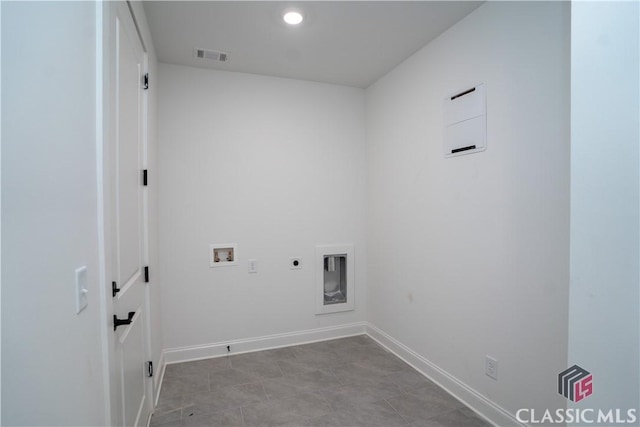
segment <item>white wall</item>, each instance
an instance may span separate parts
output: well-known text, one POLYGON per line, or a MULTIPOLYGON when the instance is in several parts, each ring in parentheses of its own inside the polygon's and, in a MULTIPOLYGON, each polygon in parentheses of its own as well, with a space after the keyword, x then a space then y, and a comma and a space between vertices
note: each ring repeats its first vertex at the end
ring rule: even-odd
MULTIPOLYGON (((2 162, 2 225, 5 230, 2 241, 5 256, 2 261, 2 389, 2 425, 104 425, 109 418, 107 388, 104 378, 101 333, 112 313, 100 313, 100 293, 109 291, 100 287, 98 241, 96 148, 99 142, 96 121, 103 121, 96 100, 96 56, 86 53, 96 51, 96 31, 102 31, 101 11, 108 13, 108 5, 76 2, 27 3, 3 3, 2 28, 3 98, 2 135, 4 155, 2 162), (74 269, 87 264, 89 275, 89 307, 79 315, 75 314, 74 289, 74 269)), ((150 288, 152 333, 150 349, 152 360, 159 362, 162 348, 159 315, 159 289, 150 288)), ((149 209, 150 267, 157 272, 157 217, 155 184, 152 180, 149 187, 149 209)), ((149 71, 154 74, 157 64, 145 18, 140 4, 132 3, 149 55, 149 71)), ((149 91, 149 169, 155 173, 155 91, 149 91)))
POLYGON ((96 177, 96 59, 92 54, 96 44, 96 4, 89 2, 50 3, 2 2, 2 13, 2 298, 2 425, 104 425, 105 418, 98 280, 96 177), (75 309, 75 269, 87 265, 89 282, 88 307, 78 315, 75 309))
POLYGON ((350 323, 365 320, 365 183, 364 92, 360 89, 307 82, 160 64, 159 129, 159 251, 162 286, 164 343, 166 348, 201 345, 350 323), (355 244, 356 278, 355 312, 315 316, 313 252, 316 244, 351 243, 355 244), (238 243, 239 266, 209 268, 208 248, 210 243, 238 243), (303 256, 303 270, 289 270, 289 257, 303 256), (258 259, 258 274, 247 273, 247 259, 258 259))
POLYGON ((640 409, 639 372, 639 164, 639 52, 640 12, 638 2, 577 2, 572 5, 571 52, 571 286, 569 336, 569 363, 580 365, 594 375, 594 391, 592 396, 579 403, 576 407, 640 409))
POLYGON ((569 250, 569 7, 567 3, 496 2, 484 4, 367 90, 368 232, 368 321, 512 415, 521 407, 541 409, 565 406, 556 389, 557 373, 567 367, 569 250), (482 82, 486 84, 488 143, 487 152, 445 159, 442 148, 442 101, 447 95, 482 82), (484 375, 486 354, 499 359, 498 382, 484 375))

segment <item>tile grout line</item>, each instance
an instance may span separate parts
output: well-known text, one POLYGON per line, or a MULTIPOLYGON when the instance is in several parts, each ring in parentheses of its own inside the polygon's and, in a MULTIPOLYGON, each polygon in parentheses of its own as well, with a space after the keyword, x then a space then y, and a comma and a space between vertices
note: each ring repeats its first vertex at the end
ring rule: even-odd
POLYGON ((263 392, 265 396, 267 405, 269 405, 271 401, 271 399, 269 397, 268 393, 267 393, 262 380, 260 380, 260 384, 263 392))
POLYGON ((331 411, 326 414, 323 415, 323 416, 328 414, 337 413, 338 411, 324 395, 324 394, 321 393, 320 395, 325 401, 329 406, 331 409, 331 411))
POLYGON ((275 364, 280 372, 281 376, 283 377, 285 376, 284 372, 280 366, 280 364, 278 363, 280 360, 281 359, 277 359, 275 362, 275 364))
POLYGON ((246 425, 244 417, 244 412, 242 406, 240 406, 240 411, 242 423, 243 427, 246 427, 246 425))
POLYGON ((384 398, 385 403, 391 407, 395 413, 399 416, 405 421, 405 425, 409 424, 412 422, 406 418, 401 414, 399 412, 387 399, 388 398, 384 398))
POLYGON ((340 387, 346 385, 335 373, 333 370, 333 368, 329 368, 329 371, 331 374, 337 381, 340 387))

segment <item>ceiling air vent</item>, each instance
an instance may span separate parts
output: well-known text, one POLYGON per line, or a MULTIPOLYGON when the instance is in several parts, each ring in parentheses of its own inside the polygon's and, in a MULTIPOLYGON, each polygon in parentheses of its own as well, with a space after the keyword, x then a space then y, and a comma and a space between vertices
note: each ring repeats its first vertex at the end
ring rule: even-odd
POLYGON ((216 51, 196 48, 195 51, 195 56, 196 58, 209 60, 221 62, 226 62, 228 59, 228 54, 223 52, 216 51))

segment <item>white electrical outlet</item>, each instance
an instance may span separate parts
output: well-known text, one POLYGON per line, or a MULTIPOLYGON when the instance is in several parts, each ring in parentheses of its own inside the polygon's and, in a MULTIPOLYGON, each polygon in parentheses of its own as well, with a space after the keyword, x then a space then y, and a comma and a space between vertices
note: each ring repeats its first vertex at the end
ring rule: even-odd
POLYGON ((257 273, 258 269, 257 260, 255 259, 249 259, 248 262, 248 272, 251 273, 257 273))
POLYGON ((485 366, 485 374, 489 377, 497 381, 499 379, 497 378, 498 372, 498 360, 495 359, 490 356, 486 355, 485 366))

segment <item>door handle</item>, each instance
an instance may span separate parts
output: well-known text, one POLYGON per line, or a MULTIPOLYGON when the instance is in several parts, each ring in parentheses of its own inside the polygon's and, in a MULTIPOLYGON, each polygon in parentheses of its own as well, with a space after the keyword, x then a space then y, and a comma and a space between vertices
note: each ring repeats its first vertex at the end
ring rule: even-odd
POLYGON ((118 319, 116 314, 113 315, 114 321, 114 330, 115 332, 118 326, 128 325, 132 323, 132 320, 135 315, 135 312, 129 312, 128 314, 128 318, 126 319, 118 319))

